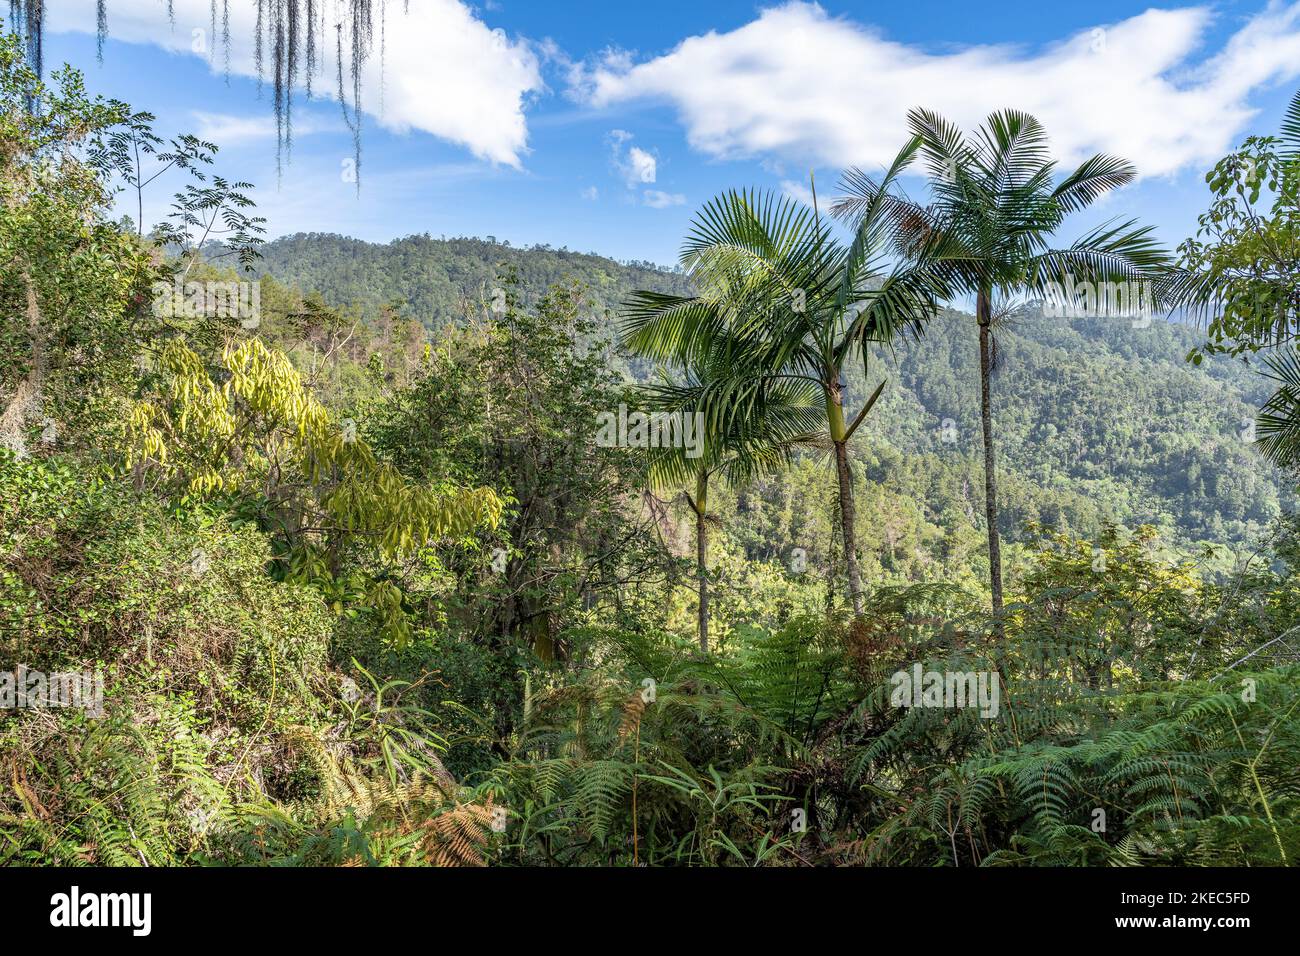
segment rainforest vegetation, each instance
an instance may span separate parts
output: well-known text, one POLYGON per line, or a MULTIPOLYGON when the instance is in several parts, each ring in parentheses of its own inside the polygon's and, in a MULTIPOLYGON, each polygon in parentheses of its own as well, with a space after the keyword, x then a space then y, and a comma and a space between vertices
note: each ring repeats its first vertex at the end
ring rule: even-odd
MULTIPOLYGON (((1058 169, 1038 121, 1009 107, 969 131, 917 109, 891 169, 849 170, 817 206, 736 185, 698 210, 675 269, 483 239, 414 236, 381 246, 325 234, 266 241, 253 186, 223 167, 218 144, 158 128, 151 114, 88 95, 76 69, 41 76, 23 39, 3 36, 0 66, 0 700, 27 671, 98 675, 103 708, 11 705, 0 710, 0 862, 8 865, 885 866, 1294 865, 1300 858, 1300 361, 1296 263, 1300 260, 1300 95, 1281 129, 1251 136, 1205 175, 1210 194, 1196 236, 1165 250, 1142 223, 1090 218, 1094 201, 1134 178, 1128 162, 1104 155, 1058 169), (1050 291, 1067 279, 1152 289, 1150 316, 1053 316, 1050 291), (687 442, 598 442, 601 415, 676 414, 687 442), (124 215, 147 189, 175 194, 172 216, 159 224, 124 215), (897 188, 904 170, 928 177, 924 203, 897 188)), ((295 75, 275 52, 276 106, 295 75)))

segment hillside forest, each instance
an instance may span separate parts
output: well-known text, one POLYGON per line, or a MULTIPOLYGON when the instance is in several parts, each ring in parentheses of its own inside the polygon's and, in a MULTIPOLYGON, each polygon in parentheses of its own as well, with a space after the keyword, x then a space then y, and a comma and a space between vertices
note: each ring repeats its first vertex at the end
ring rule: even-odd
POLYGON ((1300 94, 1280 130, 1258 130, 1209 170, 1198 232, 1167 250, 1144 224, 1089 208, 1138 173, 1125 159, 1100 154, 1068 169, 1050 160, 1049 130, 1010 103, 972 130, 917 108, 890 168, 846 171, 815 205, 737 184, 697 209, 675 267, 436 233, 376 244, 324 233, 267 238, 252 186, 208 143, 121 102, 89 95, 77 69, 34 70, 22 38, 0 38, 0 864, 74 866, 1286 866, 1300 861, 1300 298, 1300 94), (162 223, 127 215, 149 190, 175 197, 162 223), (926 177, 923 200, 901 190, 903 174, 926 177))

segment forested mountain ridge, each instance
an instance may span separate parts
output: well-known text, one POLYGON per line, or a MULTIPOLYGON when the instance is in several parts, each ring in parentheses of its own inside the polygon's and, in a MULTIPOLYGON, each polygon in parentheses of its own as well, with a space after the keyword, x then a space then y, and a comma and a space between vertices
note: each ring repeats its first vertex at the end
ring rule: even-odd
POLYGON ((335 306, 356 305, 371 316, 381 307, 401 301, 404 313, 435 329, 464 316, 467 310, 488 300, 504 268, 515 270, 528 305, 550 286, 567 278, 579 279, 588 289, 588 303, 597 315, 614 312, 631 290, 647 287, 684 294, 688 286, 685 275, 660 269, 651 263, 620 263, 597 255, 541 246, 523 248, 472 237, 439 240, 427 234, 410 236, 385 244, 371 243, 334 234, 295 234, 274 240, 263 247, 258 272, 301 286, 304 292, 315 291, 335 306))
MULTIPOLYGON (((1177 530, 1186 538, 1237 544, 1278 515, 1288 484, 1251 449, 1253 415, 1267 397, 1266 382, 1242 362, 1219 358, 1194 367, 1183 359, 1200 338, 1196 329, 1157 320, 1144 329, 1117 319, 1052 319, 1033 315, 1000 332, 994 411, 999 429, 998 452, 1014 479, 1041 490, 1042 508, 1010 499, 1004 519, 1010 532, 1027 519, 1053 524, 1073 510, 1080 513, 1070 523, 1094 532, 1093 520, 1117 519, 1129 525, 1147 523, 1177 530), (1092 511, 1092 520, 1077 520, 1092 511)), ((901 451, 973 456, 979 452, 978 356, 975 321, 969 315, 949 314, 934 321, 921 339, 904 343, 877 370, 891 379, 871 430, 901 451)))
MULTIPOLYGON (((1063 319, 1027 314, 1005 323, 998 333, 999 357, 994 405, 1008 494, 999 523, 1014 537, 1029 520, 1095 535, 1107 521, 1157 525, 1183 544, 1208 540, 1238 548, 1281 512, 1289 487, 1250 450, 1250 421, 1268 394, 1267 382, 1241 361, 1218 357, 1194 367, 1184 359, 1202 337, 1198 329, 1155 319, 1143 328, 1125 319, 1063 319)), ((621 302, 636 288, 684 294, 689 285, 685 275, 646 263, 623 264, 600 256, 544 247, 518 248, 478 238, 435 239, 423 234, 381 244, 324 234, 297 234, 266 244, 258 271, 369 318, 386 305, 433 330, 482 311, 504 270, 514 271, 524 303, 533 303, 554 283, 576 279, 586 290, 586 311, 614 334, 621 302)), ((883 376, 890 382, 864 431, 878 478, 922 457, 950 480, 917 490, 935 516, 951 504, 961 512, 980 510, 973 491, 953 504, 936 487, 969 487, 979 452, 978 355, 973 318, 949 311, 932 322, 922 338, 900 340, 889 354, 879 354, 870 372, 872 389, 883 376)), ((649 367, 633 358, 619 370, 643 379, 649 367)), ((849 379, 855 402, 863 396, 861 369, 849 379)))

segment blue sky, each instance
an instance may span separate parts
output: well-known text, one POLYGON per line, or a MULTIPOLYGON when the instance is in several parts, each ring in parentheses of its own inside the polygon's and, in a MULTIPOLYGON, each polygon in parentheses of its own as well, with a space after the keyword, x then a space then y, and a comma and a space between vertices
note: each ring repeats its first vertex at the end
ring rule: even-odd
MULTIPOLYGON (((360 196, 344 174, 352 145, 336 102, 301 97, 294 154, 277 188, 271 106, 251 73, 251 0, 229 0, 235 39, 228 81, 220 44, 208 35, 208 0, 176 0, 177 27, 169 26, 162 0, 112 0, 102 66, 95 60, 94 0, 51 0, 46 62, 70 62, 84 70, 91 88, 156 113, 161 132, 199 132, 222 145, 218 171, 257 184, 256 197, 272 234, 326 230, 383 242, 409 233, 492 236, 518 244, 546 243, 628 259, 673 262, 694 209, 725 187, 759 186, 804 197, 811 169, 824 196, 847 164, 877 170, 903 144, 906 109, 928 105, 969 127, 990 110, 1011 105, 1042 118, 1064 163, 1102 149, 1136 163, 1143 179, 1078 217, 1078 231, 1112 216, 1137 216, 1173 246, 1191 231, 1207 200, 1202 174, 1215 159, 1251 132, 1273 130, 1300 77, 1300 3, 1222 2, 1210 5, 1095 2, 1070 7, 1025 2, 986 4, 917 0, 901 3, 596 2, 411 0, 409 13, 388 2, 381 98, 378 42, 366 72, 364 152, 360 196)), ((156 219, 170 197, 160 181, 145 217, 156 219)))

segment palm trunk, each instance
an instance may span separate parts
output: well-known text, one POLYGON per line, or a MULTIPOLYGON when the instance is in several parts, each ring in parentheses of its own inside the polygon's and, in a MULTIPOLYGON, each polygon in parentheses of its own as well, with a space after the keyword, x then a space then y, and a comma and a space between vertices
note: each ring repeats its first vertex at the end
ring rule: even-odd
POLYGON ((863 608, 862 590, 856 554, 855 511, 847 446, 847 430, 843 412, 841 387, 836 381, 827 391, 827 407, 829 431, 834 446, 839 492, 841 526, 847 578, 851 601, 855 616, 861 616, 863 608))
POLYGON ((981 289, 977 299, 977 318, 979 325, 981 398, 981 415, 984 449, 985 488, 990 568, 990 578, 995 634, 1000 638, 1003 634, 1003 594, 1000 540, 997 523, 997 482, 991 406, 991 292, 981 289))
POLYGON ((708 477, 707 472, 701 472, 697 479, 696 498, 695 502, 697 541, 698 621, 698 638, 701 652, 707 655, 709 650, 708 633, 709 603, 707 565, 708 540, 707 535, 707 491, 708 477))

